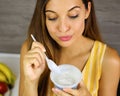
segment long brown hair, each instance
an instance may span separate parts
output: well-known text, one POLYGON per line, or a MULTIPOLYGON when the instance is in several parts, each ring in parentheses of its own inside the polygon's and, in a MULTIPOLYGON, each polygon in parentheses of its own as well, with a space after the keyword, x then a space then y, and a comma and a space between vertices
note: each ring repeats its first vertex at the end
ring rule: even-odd
POLYGON ((88 2, 91 2, 91 11, 89 16, 85 21, 85 29, 83 35, 86 37, 88 37, 94 40, 97 40, 102 41, 102 40, 99 30, 97 23, 96 14, 95 13, 94 4, 92 0, 82 0, 84 4, 86 9, 88 9, 88 2))
MULTIPOLYGON (((60 47, 50 36, 46 27, 45 20, 45 10, 46 4, 47 4, 49 0, 37 0, 36 7, 32 18, 28 32, 28 51, 31 48, 32 40, 30 35, 33 34, 37 40, 37 41, 41 42, 46 49, 47 52, 46 53, 48 57, 52 59, 56 62, 58 62, 57 58, 60 56, 56 53, 59 52, 60 47)), ((90 38, 94 40, 98 40, 101 41, 101 36, 100 36, 97 24, 95 12, 94 7, 93 1, 91 0, 82 0, 82 1, 84 4, 86 9, 88 9, 88 2, 91 2, 91 11, 89 16, 85 21, 85 29, 83 35, 90 38)), ((40 79, 38 90, 39 96, 46 96, 47 90, 47 89, 49 74, 50 73, 47 67, 45 71, 42 75, 40 79)))

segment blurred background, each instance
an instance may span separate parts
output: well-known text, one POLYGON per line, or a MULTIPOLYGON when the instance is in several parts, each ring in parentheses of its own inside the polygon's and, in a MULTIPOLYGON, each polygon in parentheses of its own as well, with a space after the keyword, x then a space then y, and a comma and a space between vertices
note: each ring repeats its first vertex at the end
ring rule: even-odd
MULTIPOLYGON (((36 0, 0 0, 0 53, 6 53, 19 54, 20 52, 21 46, 24 41, 26 38, 29 24, 33 14, 35 6, 36 0)), ((99 26, 100 26, 100 30, 103 38, 106 43, 110 46, 117 50, 119 53, 120 54, 120 16, 120 0, 94 0, 95 8, 99 26)), ((8 54, 5 54, 6 59, 5 61, 9 59, 8 54)), ((120 96, 120 90, 118 90, 119 94, 118 95, 120 96)), ((15 66, 17 65, 15 65, 11 66, 10 64, 11 67, 15 66)), ((17 55, 13 56, 16 57, 16 56, 17 55)), ((18 67, 17 67, 18 69, 20 68, 18 67)), ((16 89, 15 92, 17 92, 16 89)), ((16 64, 16 62, 14 63, 16 64)), ((17 96, 16 94, 15 96, 17 96)), ((2 56, 3 58, 3 55, 2 56)), ((19 62, 19 59, 18 60, 19 62)), ((18 71, 19 73, 19 70, 18 71)))
MULTIPOLYGON (((21 45, 23 42, 25 40, 28 29, 29 24, 33 13, 36 1, 37 0, 0 0, 0 52, 15 53, 19 53, 20 51, 21 45)), ((117 50, 118 50, 119 54, 120 54, 120 17, 120 0, 94 0, 96 10, 96 14, 98 19, 98 21, 100 28, 101 33, 105 42, 109 45, 117 50)))

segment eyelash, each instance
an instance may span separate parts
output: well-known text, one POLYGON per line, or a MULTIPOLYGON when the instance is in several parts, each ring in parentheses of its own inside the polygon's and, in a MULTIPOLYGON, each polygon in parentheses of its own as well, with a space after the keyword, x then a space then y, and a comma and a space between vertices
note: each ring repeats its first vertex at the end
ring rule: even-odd
MULTIPOLYGON (((74 19, 78 17, 80 15, 77 15, 73 16, 69 16, 69 18, 74 19)), ((55 18, 48 18, 48 20, 53 21, 54 21, 58 18, 57 17, 55 18)))
POLYGON ((74 19, 78 17, 80 15, 77 15, 73 16, 69 16, 69 18, 74 19))
POLYGON ((53 21, 54 21, 58 18, 48 18, 48 20, 53 21))

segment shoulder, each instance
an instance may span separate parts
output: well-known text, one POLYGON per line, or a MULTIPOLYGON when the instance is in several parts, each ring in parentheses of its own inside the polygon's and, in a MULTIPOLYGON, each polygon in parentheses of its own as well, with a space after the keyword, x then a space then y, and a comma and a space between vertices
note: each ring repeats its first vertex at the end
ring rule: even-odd
POLYGON ((28 40, 25 40, 22 45, 21 48, 20 54, 22 58, 23 56, 28 50, 28 40))
POLYGON ((113 66, 120 67, 120 58, 118 52, 114 49, 108 46, 107 45, 106 51, 104 57, 103 63, 107 66, 113 66))
POLYGON ((103 71, 103 74, 109 75, 112 74, 110 75, 114 74, 112 75, 116 74, 120 76, 120 57, 117 51, 114 49, 108 46, 107 46, 105 54, 104 53, 103 66, 102 64, 103 68, 102 67, 103 71))
MULTIPOLYGON (((98 48, 100 44, 101 45, 104 47, 100 47, 101 48, 105 47, 104 48, 105 50, 104 49, 105 53, 102 55, 104 55, 103 62, 103 66, 113 66, 111 65, 116 66, 120 66, 120 57, 117 51, 118 50, 116 50, 113 48, 109 46, 106 46, 108 45, 104 43, 99 41, 96 41, 96 43, 98 46, 98 48)), ((102 51, 103 51, 103 50, 102 49, 102 51)))
POLYGON ((120 58, 117 51, 114 49, 108 46, 107 45, 103 60, 102 68, 102 72, 100 81, 100 85, 99 94, 102 95, 111 96, 115 96, 116 94, 118 84, 120 77, 120 58))
POLYGON ((21 51, 29 49, 28 48, 28 40, 26 39, 23 43, 21 49, 21 51))

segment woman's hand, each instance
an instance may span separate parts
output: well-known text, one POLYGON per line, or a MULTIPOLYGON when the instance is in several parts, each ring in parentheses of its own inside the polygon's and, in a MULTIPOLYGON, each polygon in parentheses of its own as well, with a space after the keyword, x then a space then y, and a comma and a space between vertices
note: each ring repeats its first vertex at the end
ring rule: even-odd
POLYGON ((77 89, 66 88, 62 90, 56 89, 58 88, 53 88, 52 91, 58 96, 91 96, 90 92, 88 90, 85 85, 83 81, 82 80, 79 84, 77 89))
POLYGON ((38 83, 40 76, 43 72, 45 68, 45 57, 44 56, 45 48, 42 46, 43 45, 38 42, 33 42, 32 44, 31 51, 30 49, 24 57, 23 63, 24 67, 24 74, 26 79, 33 82, 37 82, 38 83))

